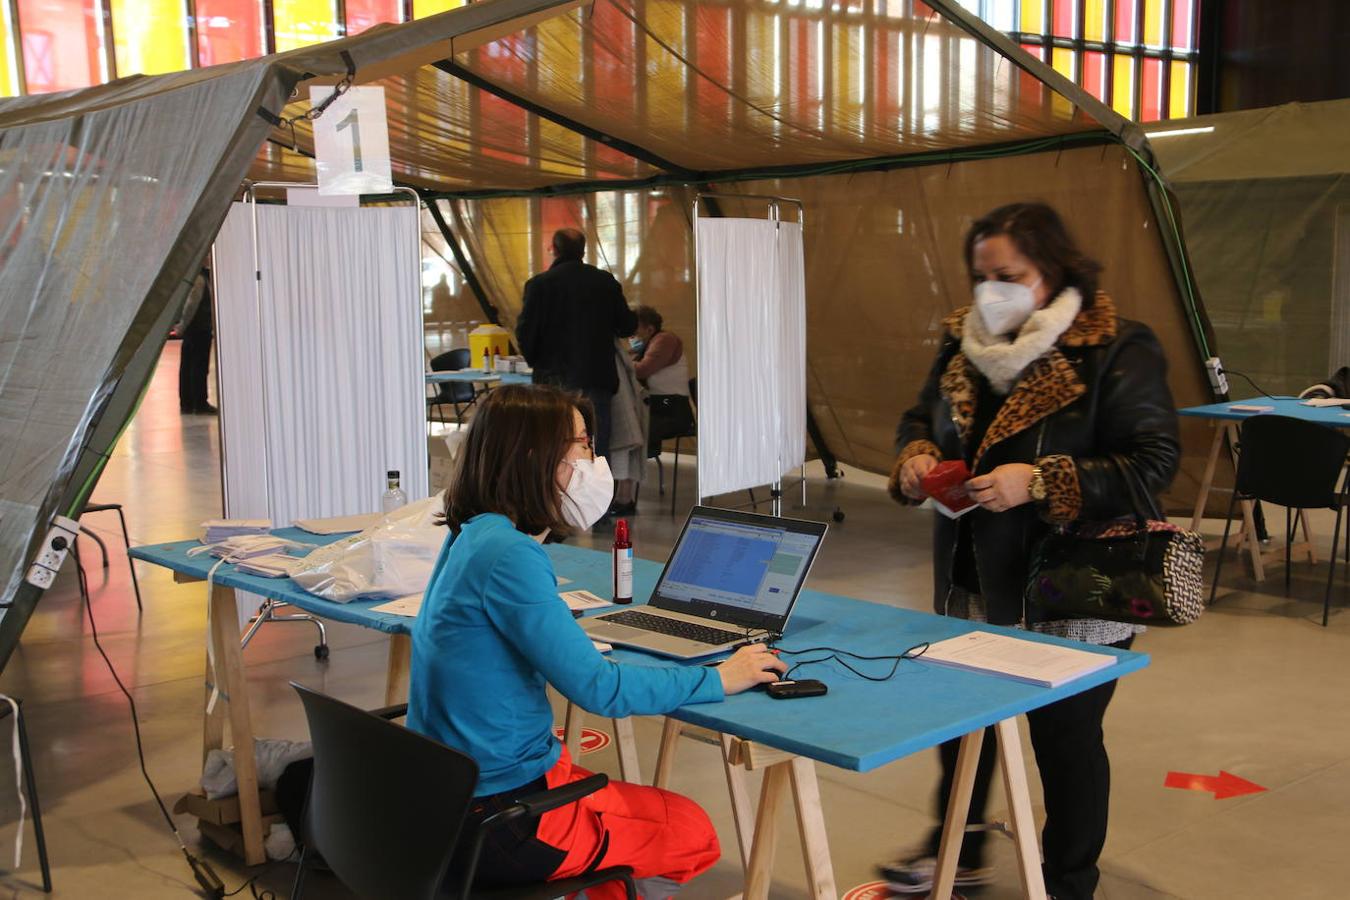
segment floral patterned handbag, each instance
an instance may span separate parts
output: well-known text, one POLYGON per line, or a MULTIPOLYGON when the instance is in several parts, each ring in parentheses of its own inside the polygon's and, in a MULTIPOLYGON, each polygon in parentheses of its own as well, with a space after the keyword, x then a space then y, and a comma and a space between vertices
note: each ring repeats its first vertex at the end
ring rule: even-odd
POLYGON ((1129 487, 1136 515, 1106 522, 1083 522, 1056 529, 1044 537, 1035 550, 1025 594, 1027 609, 1039 619, 1095 618, 1139 624, 1182 625, 1195 621, 1205 609, 1202 573, 1204 545, 1199 534, 1166 522, 1129 461, 1113 456, 1129 487), (1149 519, 1140 510, 1149 510, 1149 519))

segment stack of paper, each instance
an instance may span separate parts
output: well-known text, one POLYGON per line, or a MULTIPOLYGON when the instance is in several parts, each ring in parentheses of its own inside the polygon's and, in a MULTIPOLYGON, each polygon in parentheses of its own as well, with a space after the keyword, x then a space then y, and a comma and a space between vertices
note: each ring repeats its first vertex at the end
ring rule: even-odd
POLYGON ((1012 679, 1018 681, 1049 687, 1056 687, 1116 663, 1116 658, 1111 655, 995 633, 976 631, 931 644, 920 658, 924 661, 1012 679))
POLYGON ((307 563, 304 557, 297 557, 274 552, 238 561, 237 567, 238 571, 245 574, 271 578, 280 578, 289 577, 304 568, 307 563))
POLYGON ((580 616, 582 612, 612 606, 612 603, 588 591, 582 590, 574 590, 559 593, 575 616, 580 616))
POLYGON ((221 542, 235 536, 244 535, 262 534, 271 530, 272 524, 270 520, 262 519, 213 519, 200 523, 203 529, 202 542, 208 544, 221 542))
POLYGON ((407 617, 417 617, 424 596, 421 592, 397 598, 380 605, 371 607, 371 611, 407 617))

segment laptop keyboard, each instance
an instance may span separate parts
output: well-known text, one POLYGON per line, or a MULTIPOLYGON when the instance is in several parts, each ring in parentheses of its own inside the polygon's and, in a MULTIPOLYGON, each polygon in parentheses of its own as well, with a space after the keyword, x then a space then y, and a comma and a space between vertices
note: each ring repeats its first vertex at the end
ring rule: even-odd
POLYGON ((715 645, 737 641, 745 638, 745 633, 716 628, 634 610, 628 610, 604 616, 604 621, 698 642, 715 645))

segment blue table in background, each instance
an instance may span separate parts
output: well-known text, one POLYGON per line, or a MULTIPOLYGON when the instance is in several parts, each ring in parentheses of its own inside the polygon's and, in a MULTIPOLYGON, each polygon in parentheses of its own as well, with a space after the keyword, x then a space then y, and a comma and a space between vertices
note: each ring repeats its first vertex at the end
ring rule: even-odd
MULTIPOLYGON (((779 802, 792 793, 813 897, 836 896, 813 761, 863 773, 953 738, 962 738, 957 784, 947 816, 936 897, 949 896, 984 727, 995 725, 1027 897, 1043 898, 1038 846, 1016 716, 1145 667, 1148 656, 1106 647, 1091 648, 1118 658, 1115 664, 1062 687, 1050 689, 915 661, 903 661, 893 679, 878 683, 866 681, 829 662, 804 667, 794 674, 824 680, 830 688, 826 697, 780 702, 754 690, 717 703, 690 705, 669 714, 662 739, 655 784, 667 784, 680 735, 690 729, 705 729, 721 747, 747 876, 745 898, 768 897, 779 802), (743 772, 765 769, 757 814, 752 815, 743 772)), ((382 601, 330 602, 303 591, 289 579, 270 579, 242 574, 229 564, 220 566, 213 581, 209 618, 217 680, 226 701, 206 716, 205 749, 222 746, 224 706, 228 706, 234 743, 252 735, 239 642, 235 589, 282 600, 316 616, 378 630, 392 635, 386 693, 391 703, 404 691, 410 658, 410 618, 373 611, 382 601)), ((829 645, 865 655, 897 654, 914 644, 945 639, 975 629, 1008 630, 807 590, 801 596, 779 647, 784 651, 829 645)), ((546 547, 559 576, 569 580, 560 590, 585 589, 604 597, 610 588, 609 554, 565 545, 546 547)), ((185 554, 197 540, 133 548, 132 557, 169 568, 179 581, 204 580, 216 559, 185 554)), ((261 818, 257 811, 256 774, 246 760, 238 771, 246 850, 253 835, 261 862, 261 818)), ((634 596, 648 597, 662 568, 659 562, 635 560, 634 596)), ((618 648, 610 655, 619 662, 671 667, 681 663, 618 648)), ((625 721, 620 760, 631 780, 637 781, 630 724, 625 721)), ((276 534, 319 545, 335 540, 285 528, 276 534)), ((567 734, 579 737, 580 715, 568 710, 567 734)), ((1078 646, 1055 638, 1015 631, 1027 639, 1078 646)), ((862 671, 884 675, 891 663, 875 662, 862 671)))
MULTIPOLYGON (((1229 440, 1235 466, 1239 443, 1239 424, 1254 415, 1280 415, 1338 428, 1350 428, 1350 409, 1334 407, 1311 407, 1294 397, 1259 397, 1251 399, 1230 401, 1180 409, 1178 415, 1209 420, 1215 424, 1214 437, 1202 478, 1191 523, 1191 530, 1198 531, 1201 524, 1225 438, 1229 440), (1233 410, 1234 406, 1273 407, 1263 412, 1233 410)), ((1283 560, 1285 552, 1283 545, 1264 551, 1256 537, 1254 505, 1251 501, 1241 501, 1243 524, 1238 546, 1249 553, 1256 582, 1264 581, 1264 561, 1266 553, 1283 560)), ((1305 541, 1291 546, 1290 553, 1304 554, 1313 562, 1313 541, 1306 513, 1300 512, 1305 541)))
POLYGON ((481 369, 463 369, 450 371, 429 372, 425 373, 425 381, 429 384, 454 383, 485 384, 532 384, 532 375, 515 373, 486 372, 481 369))

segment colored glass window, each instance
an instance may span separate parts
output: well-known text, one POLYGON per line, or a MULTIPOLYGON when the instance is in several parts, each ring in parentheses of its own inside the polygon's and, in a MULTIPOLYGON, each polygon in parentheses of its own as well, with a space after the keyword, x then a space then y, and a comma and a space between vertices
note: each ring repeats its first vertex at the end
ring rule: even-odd
POLYGON ((124 76, 138 73, 157 74, 183 70, 190 66, 186 10, 183 0, 111 0, 115 54, 118 74, 124 76))
POLYGON ((466 0, 414 0, 413 7, 414 18, 418 19, 437 14, 466 5, 466 0))
POLYGON ((351 35, 358 34, 379 23, 397 23, 401 21, 401 0, 345 0, 346 34, 351 35))
POLYGON ((332 0, 273 0, 273 23, 277 51, 281 52, 322 42, 337 37, 336 14, 332 0))
POLYGON ((1054 5, 1053 32, 1054 36, 1074 38, 1078 36, 1075 19, 1076 15, 1077 0, 1053 0, 1054 5))
POLYGON ((90 0, 18 0, 18 17, 28 93, 52 92, 91 86, 106 80, 104 32, 99 11, 90 0))
POLYGON ((1171 44, 1173 48, 1186 50, 1193 49, 1195 45, 1193 38, 1194 10, 1193 3, 1188 0, 1174 0, 1172 15, 1173 17, 1171 44))
POLYGON ((200 66, 208 66, 258 57, 264 54, 261 0, 196 0, 195 6, 199 59, 200 66))
POLYGON ((1082 83, 1084 88, 1091 94, 1099 100, 1106 102, 1107 68, 1108 57, 1104 53, 1088 52, 1084 54, 1082 83))
POLYGON ((18 68, 14 55, 14 27, 9 16, 9 4, 0 4, 0 39, 3 43, 0 47, 0 96, 16 96, 19 92, 19 86, 17 82, 18 68))
POLYGON ((1113 56, 1112 71, 1112 107, 1119 115, 1134 118, 1134 57, 1124 54, 1117 54, 1113 56))
POLYGON ((1021 32, 1032 34, 1045 34, 1045 12, 1043 0, 1022 0, 1021 7, 1021 32))
POLYGON ((1192 66, 1188 63, 1174 60, 1171 64, 1168 118, 1181 118, 1191 115, 1192 105, 1192 91, 1191 76, 1192 66))
POLYGON ((1164 42, 1164 7, 1163 0, 1144 0, 1145 4, 1144 23, 1144 43, 1150 47, 1162 47, 1164 42))
POLYGON ((1114 33, 1114 39, 1116 43, 1127 44, 1137 43, 1137 34, 1136 5, 1139 0, 1115 0, 1114 33))
POLYGON ((1084 39, 1089 41, 1104 42, 1106 34, 1107 10, 1106 0, 1086 0, 1084 11, 1084 19, 1082 31, 1084 39))
POLYGON ((1077 55, 1075 51, 1060 47, 1054 47, 1052 56, 1054 69, 1070 80, 1076 79, 1074 69, 1077 55))
POLYGON ((1139 113, 1137 118, 1141 121, 1155 121, 1161 118, 1162 102, 1162 83, 1163 61, 1155 58, 1145 58, 1142 62, 1140 85, 1139 113))

